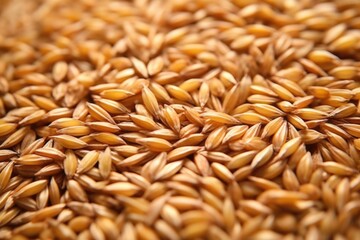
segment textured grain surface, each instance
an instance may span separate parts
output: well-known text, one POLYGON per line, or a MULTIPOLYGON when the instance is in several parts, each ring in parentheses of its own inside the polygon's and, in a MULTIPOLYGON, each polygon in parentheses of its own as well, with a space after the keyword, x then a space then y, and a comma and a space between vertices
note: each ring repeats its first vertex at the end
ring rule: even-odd
POLYGON ((32 1, 22 0, 0 1, 0 239, 172 239, 260 239, 358 239, 360 234, 360 3, 356 0, 313 1, 305 0, 226 0, 222 1, 208 0, 137 0, 133 1, 59 0, 32 1))

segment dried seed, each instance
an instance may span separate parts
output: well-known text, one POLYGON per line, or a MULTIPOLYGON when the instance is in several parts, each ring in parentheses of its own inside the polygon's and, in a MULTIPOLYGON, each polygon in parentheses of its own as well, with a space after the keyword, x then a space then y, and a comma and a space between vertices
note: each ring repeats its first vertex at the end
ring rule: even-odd
POLYGON ((79 149, 83 148, 87 146, 87 143, 79 139, 72 136, 66 135, 58 135, 56 136, 52 136, 52 137, 55 141, 56 142, 65 147, 71 149, 79 149))
POLYGON ((94 119, 101 121, 105 121, 109 122, 113 124, 115 124, 115 122, 112 118, 104 109, 99 106, 94 104, 88 103, 87 105, 89 109, 89 112, 94 119))
POLYGON ((29 185, 28 185, 22 188, 13 195, 15 199, 16 198, 23 198, 31 196, 36 194, 43 190, 47 184, 47 180, 41 180, 30 183, 29 185))
POLYGON ((79 163, 77 169, 77 173, 80 174, 88 171, 95 165, 98 160, 99 156, 99 152, 98 152, 94 150, 87 153, 79 163))
POLYGON ((150 151, 160 151, 158 152, 168 151, 172 149, 172 144, 167 141, 163 139, 159 138, 141 138, 143 139, 138 139, 137 142, 138 143, 145 146, 149 148, 150 151))
POLYGON ((0 238, 81 239, 315 239, 323 238, 356 239, 359 234, 357 217, 360 207, 359 193, 360 125, 360 95, 358 51, 360 20, 355 1, 287 1, 221 1, 217 4, 195 1, 174 1, 169 5, 163 1, 77 1, 75 5, 65 1, 59 6, 45 0, 38 4, 33 1, 9 1, 1 7, 0 30, 0 205, 0 238))
POLYGON ((105 187, 103 190, 112 194, 116 194, 124 196, 131 196, 137 193, 140 189, 139 187, 133 184, 125 182, 119 182, 111 184, 110 184, 105 187))
POLYGON ((134 93, 125 90, 119 89, 107 89, 109 90, 105 90, 100 93, 100 96, 107 99, 114 100, 116 101, 125 99, 134 95, 134 93))
POLYGON ((0 149, 9 148, 17 144, 23 140, 23 139, 29 131, 30 129, 27 127, 23 127, 18 130, 10 135, 5 141, 4 140, 0 146, 0 149))

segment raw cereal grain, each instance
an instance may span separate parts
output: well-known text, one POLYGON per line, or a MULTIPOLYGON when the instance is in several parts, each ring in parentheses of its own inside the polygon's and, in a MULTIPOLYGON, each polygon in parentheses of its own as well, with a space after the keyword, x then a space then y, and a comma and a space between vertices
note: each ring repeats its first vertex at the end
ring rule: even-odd
POLYGON ((311 1, 305 0, 273 1, 207 0, 144 0, 126 1, 14 0, 0 3, 0 239, 230 239, 357 239, 360 233, 360 60, 360 3, 355 0, 311 1))

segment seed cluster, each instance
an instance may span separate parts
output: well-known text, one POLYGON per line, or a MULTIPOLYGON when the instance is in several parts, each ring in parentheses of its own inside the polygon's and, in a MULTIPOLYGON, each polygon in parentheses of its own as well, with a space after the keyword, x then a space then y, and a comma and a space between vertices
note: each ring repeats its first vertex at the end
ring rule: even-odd
POLYGON ((360 232, 360 3, 356 0, 333 0, 323 1, 301 0, 136 0, 132 1, 88 0, 47 0, 41 1, 13 0, 3 5, 0 20, 0 145, 0 239, 122 239, 126 240, 187 239, 233 240, 244 239, 274 240, 321 239, 358 239, 360 232))

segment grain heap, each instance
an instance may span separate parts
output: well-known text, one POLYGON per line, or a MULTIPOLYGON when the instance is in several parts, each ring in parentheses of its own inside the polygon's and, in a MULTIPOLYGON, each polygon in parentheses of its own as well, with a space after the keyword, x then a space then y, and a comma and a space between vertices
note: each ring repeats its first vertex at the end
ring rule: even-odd
POLYGON ((137 0, 133 1, 59 0, 33 1, 15 0, 9 2, 2 11, 0 22, 0 172, 0 238, 81 239, 267 239, 355 239, 360 233, 360 5, 358 0, 314 1, 310 0, 221 0, 137 0))

